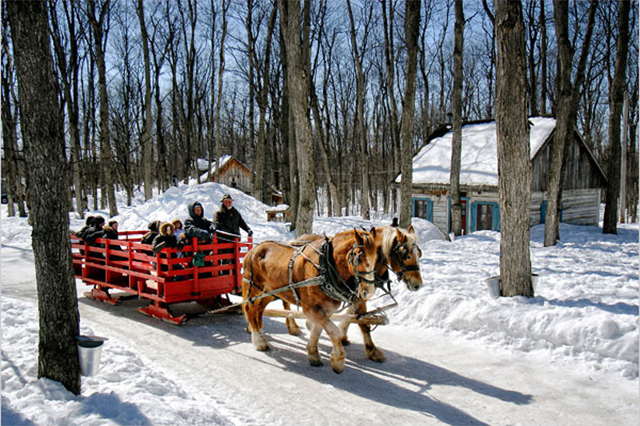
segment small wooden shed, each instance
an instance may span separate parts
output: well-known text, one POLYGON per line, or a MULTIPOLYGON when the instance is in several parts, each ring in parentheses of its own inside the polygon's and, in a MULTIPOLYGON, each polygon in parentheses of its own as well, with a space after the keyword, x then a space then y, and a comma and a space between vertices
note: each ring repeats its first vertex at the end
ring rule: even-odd
MULTIPOLYGON (((462 204, 462 227, 465 234, 481 230, 500 230, 500 219, 497 156, 497 142, 495 121, 465 123, 462 130, 462 152, 460 185, 462 204)), ((450 232, 450 201, 449 188, 452 132, 448 129, 439 129, 425 144, 413 158, 412 215, 430 220, 444 233, 450 232)), ((606 184, 605 174, 577 130, 569 144, 564 178, 561 221, 574 224, 595 225, 599 224, 600 191, 606 184)), ((555 132, 555 119, 550 117, 532 117, 530 121, 530 135, 532 178, 532 199, 530 211, 530 226, 545 222, 546 211, 546 194, 551 155, 555 132)), ((396 180, 396 186, 401 180, 400 174, 396 180)))
MULTIPOLYGON (((236 158, 230 155, 224 155, 218 160, 220 170, 217 182, 240 190, 250 195, 252 187, 251 182, 251 173, 250 169, 236 158)), ((212 166, 210 182, 215 182, 215 162, 212 166)), ((203 173, 201 181, 207 178, 207 173, 203 173)))

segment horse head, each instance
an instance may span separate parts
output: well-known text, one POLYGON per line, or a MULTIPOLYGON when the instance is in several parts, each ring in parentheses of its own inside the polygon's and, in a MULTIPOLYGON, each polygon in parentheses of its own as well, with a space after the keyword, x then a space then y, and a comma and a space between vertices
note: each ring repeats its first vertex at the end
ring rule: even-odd
POLYGON ((361 297, 365 300, 372 296, 375 292, 375 269, 378 247, 376 243, 376 231, 373 227, 369 232, 354 229, 354 234, 355 242, 349 254, 349 272, 353 275, 358 286, 358 291, 361 297))
POLYGON ((417 236, 413 227, 411 225, 406 231, 398 227, 383 227, 382 250, 382 256, 389 266, 394 272, 406 285, 409 290, 416 291, 421 288, 423 283, 420 272, 419 263, 422 253, 417 243, 417 236))

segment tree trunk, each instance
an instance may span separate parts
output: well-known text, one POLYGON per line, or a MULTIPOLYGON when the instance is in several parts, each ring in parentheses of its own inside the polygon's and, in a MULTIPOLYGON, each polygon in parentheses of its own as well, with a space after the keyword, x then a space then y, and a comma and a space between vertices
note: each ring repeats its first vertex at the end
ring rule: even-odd
POLYGON ((254 197, 259 200, 264 202, 266 199, 263 192, 263 188, 265 188, 264 179, 265 146, 266 144, 266 116, 268 104, 270 69, 272 37, 275 26, 277 14, 277 6, 273 7, 269 20, 266 41, 264 64, 263 80, 261 89, 259 93, 259 118, 258 135, 255 158, 255 173, 253 176, 254 180, 252 183, 254 197))
POLYGON ((526 54, 521 1, 495 0, 495 25, 497 41, 496 94, 496 123, 498 147, 499 199, 501 236, 500 251, 500 271, 503 296, 533 296, 533 288, 531 284, 530 238, 529 215, 531 196, 530 143, 528 119, 528 94, 526 78, 526 54))
POLYGON ((230 3, 227 1, 223 1, 222 6, 222 17, 223 21, 222 26, 222 32, 220 44, 218 78, 217 89, 218 89, 216 106, 215 119, 216 136, 215 137, 215 149, 216 153, 214 181, 218 182, 219 178, 219 161, 222 154, 221 117, 223 83, 223 76, 225 68, 225 57, 224 50, 227 32, 227 20, 226 15, 230 3))
POLYGON ((280 32, 281 60, 283 72, 283 92, 282 101, 283 119, 281 123, 282 129, 283 144, 287 147, 288 162, 289 170, 288 178, 290 189, 290 201, 291 217, 290 230, 294 231, 296 227, 300 189, 299 185, 296 146, 295 127, 291 102, 290 85, 290 80, 289 76, 290 70, 286 40, 287 34, 288 14, 289 2, 285 1, 281 3, 277 2, 280 13, 280 32))
MULTIPOLYGON (((307 69, 304 59, 300 37, 300 8, 298 3, 290 3, 286 9, 287 14, 284 26, 288 68, 288 77, 290 97, 291 111, 295 128, 296 142, 296 151, 299 169, 306 172, 300 174, 300 192, 296 224, 296 231, 297 235, 312 233, 313 223, 313 213, 315 190, 315 181, 313 159, 313 143, 308 104, 308 95, 309 91, 307 69)), ((282 0, 278 0, 278 5, 281 12, 281 24, 283 19, 285 8, 282 0)))
POLYGON ((59 179, 61 168, 67 168, 64 159, 64 133, 59 119, 60 115, 56 92, 56 81, 48 31, 46 3, 37 2, 5 1, 12 33, 21 110, 21 123, 27 168, 28 192, 38 194, 30 200, 30 213, 33 225, 32 240, 36 270, 39 313, 38 378, 45 377, 62 383, 65 388, 76 395, 80 393, 81 383, 76 338, 79 334, 79 314, 71 257, 65 180, 59 179))
MULTIPOLYGON (((387 18, 386 9, 386 0, 382 0, 382 7, 385 45, 385 67, 387 74, 386 81, 387 97, 389 101, 390 111, 390 125, 389 123, 392 145, 392 151, 394 154, 393 171, 394 178, 400 170, 400 166, 399 155, 397 155, 396 150, 400 151, 400 135, 398 119, 398 110, 395 95, 395 48, 393 43, 394 37, 394 1, 389 1, 389 14, 387 18)), ((426 78, 424 83, 428 85, 426 78)))
POLYGON ((153 162, 153 147, 151 134, 152 128, 151 95, 151 85, 150 58, 148 42, 148 37, 145 20, 143 1, 138 0, 138 6, 137 10, 139 19, 142 43, 144 64, 145 86, 144 102, 145 110, 143 121, 144 125, 143 135, 144 189, 145 200, 149 200, 152 196, 153 182, 153 176, 152 172, 153 162))
POLYGON ((366 86, 365 76, 360 55, 364 53, 365 47, 361 48, 363 52, 359 52, 356 35, 356 30, 351 7, 351 2, 347 0, 347 7, 349 16, 352 51, 356 72, 356 121, 355 126, 359 144, 359 149, 358 162, 360 171, 361 183, 360 203, 362 216, 366 220, 370 220, 369 193, 369 185, 367 165, 368 165, 367 138, 365 126, 364 110, 365 94, 366 86))
POLYGON ((118 214, 115 193, 113 158, 110 142, 109 115, 109 109, 107 83, 105 56, 103 44, 103 37, 106 41, 107 34, 104 30, 103 24, 105 19, 108 19, 110 4, 109 0, 102 3, 99 20, 95 16, 95 0, 88 0, 88 14, 93 31, 94 39, 94 51, 96 63, 98 71, 100 102, 99 110, 100 120, 100 148, 101 154, 100 158, 104 184, 102 188, 103 197, 105 192, 108 200, 110 215, 112 218, 118 214))
POLYGON ((617 234, 618 208, 618 199, 620 191, 621 146, 620 137, 621 118, 622 114, 626 75, 628 48, 629 50, 629 23, 630 1, 618 0, 619 9, 618 26, 619 30, 616 49, 616 58, 613 78, 609 95, 609 107, 610 113, 608 131, 609 140, 608 179, 606 194, 606 201, 603 224, 603 233, 617 234))
POLYGON ((415 106, 415 86, 417 70, 417 57, 421 2, 416 0, 407 0, 405 14, 405 33, 407 52, 407 58, 404 99, 401 123, 401 141, 402 145, 401 158, 401 170, 402 174, 401 187, 401 201, 400 226, 407 229, 411 223, 412 179, 413 172, 412 163, 414 151, 413 144, 414 131, 413 127, 415 106))
POLYGON ((450 181, 451 213, 451 231, 457 236, 461 235, 462 231, 462 224, 461 219, 462 207, 460 193, 461 144, 462 140, 462 100, 463 78, 463 58, 464 32, 465 20, 463 10, 463 4, 462 0, 455 0, 454 51, 454 83, 452 101, 452 147, 450 181))
POLYGON ((597 1, 592 1, 589 10, 589 16, 581 54, 576 73, 575 83, 571 84, 572 64, 572 48, 569 41, 568 20, 568 3, 563 0, 554 0, 554 18, 558 48, 558 96, 556 112, 556 124, 551 164, 547 186, 547 206, 546 210, 544 246, 554 246, 559 236, 559 224, 565 157, 565 148, 573 136, 576 119, 580 88, 584 80, 584 72, 589 51, 590 42, 594 24, 597 1))
POLYGON ((547 114, 546 106, 547 98, 547 39, 546 24, 545 1, 540 1, 540 16, 539 20, 541 40, 540 47, 541 74, 540 83, 541 87, 540 106, 540 111, 543 116, 547 114))

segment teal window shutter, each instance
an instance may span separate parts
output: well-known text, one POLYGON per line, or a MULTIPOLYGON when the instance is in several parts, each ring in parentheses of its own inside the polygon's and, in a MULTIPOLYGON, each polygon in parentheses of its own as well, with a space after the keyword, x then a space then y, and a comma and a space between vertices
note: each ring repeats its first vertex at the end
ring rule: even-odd
POLYGON ((468 223, 469 227, 471 233, 476 231, 477 217, 477 203, 475 202, 471 204, 471 212, 470 223, 468 223))
POLYGON ((492 227, 494 231, 500 232, 500 211, 498 203, 493 202, 495 203, 492 203, 493 207, 493 220, 492 227))
POLYGON ((412 198, 411 207, 411 217, 415 217, 415 209, 416 199, 414 198, 412 198))
POLYGON ((433 201, 429 199, 427 201, 427 220, 433 223, 433 201))

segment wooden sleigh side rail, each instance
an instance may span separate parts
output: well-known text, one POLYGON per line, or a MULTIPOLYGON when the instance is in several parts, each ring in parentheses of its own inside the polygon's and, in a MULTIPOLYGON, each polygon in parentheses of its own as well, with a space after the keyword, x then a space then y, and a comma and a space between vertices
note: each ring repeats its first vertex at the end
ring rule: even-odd
POLYGON ((186 315, 172 316, 169 305, 186 302, 197 302, 205 305, 213 303, 220 296, 226 294, 237 294, 241 293, 242 273, 242 260, 252 246, 252 238, 247 242, 218 242, 215 236, 211 244, 199 244, 195 240, 192 245, 184 247, 182 251, 166 248, 157 254, 153 254, 152 247, 139 242, 145 231, 131 231, 120 233, 124 238, 119 240, 101 239, 96 240, 97 246, 91 246, 71 235, 72 251, 75 277, 92 286, 92 290, 85 293, 87 297, 111 304, 116 304, 128 298, 135 297, 150 300, 149 306, 137 309, 142 313, 171 323, 180 324, 186 321, 186 315), (205 266, 195 266, 191 263, 195 253, 205 253, 205 266), (110 294, 113 289, 122 292, 118 295, 110 294))

